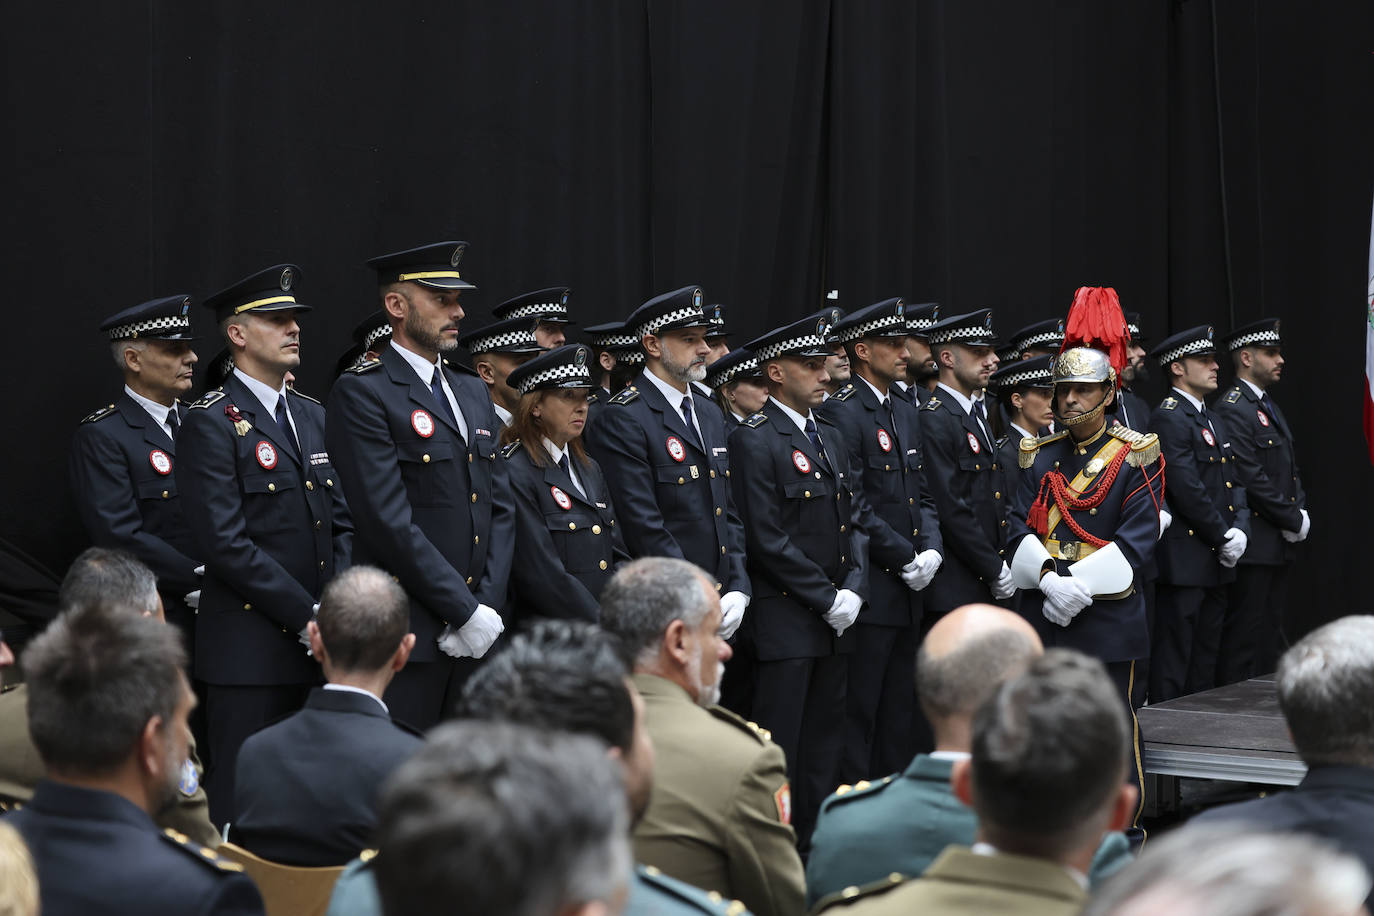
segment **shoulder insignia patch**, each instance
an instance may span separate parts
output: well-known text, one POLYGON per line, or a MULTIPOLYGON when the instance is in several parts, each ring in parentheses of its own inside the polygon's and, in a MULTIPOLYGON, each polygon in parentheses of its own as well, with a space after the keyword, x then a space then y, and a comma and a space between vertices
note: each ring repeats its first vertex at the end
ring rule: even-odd
POLYGON ((320 401, 293 388, 289 388, 288 391, 292 394, 305 400, 317 404, 315 405, 323 406, 320 401))
POLYGON ((866 797, 880 792, 893 782, 896 776, 892 775, 875 780, 861 780, 853 785, 842 785, 822 803, 827 807, 836 804, 843 804, 858 798, 866 797))
POLYGON ((932 396, 921 406, 921 410, 927 410, 932 411, 938 408, 941 402, 938 397, 932 396))
POLYGON ((1018 466, 1023 469, 1029 468, 1033 465, 1035 457, 1039 449, 1045 445, 1068 436, 1067 430, 1060 430, 1054 433, 1039 437, 1023 437, 1018 447, 1018 466))
POLYGON ((853 902, 872 898, 885 893, 903 884, 909 879, 900 873, 892 872, 885 878, 860 886, 852 885, 825 897, 818 901, 811 913, 838 913, 853 902))
POLYGON ((638 390, 632 387, 627 387, 614 395, 609 399, 609 403, 620 405, 624 405, 632 403, 640 396, 638 390))
POLYGON ((854 396, 857 390, 851 382, 830 397, 831 399, 845 402, 854 396))
POLYGON ((766 415, 762 413, 756 413, 746 418, 741 425, 751 428, 758 428, 765 424, 768 419, 766 415))
POLYGON ((1164 399, 1160 406, 1162 409, 1169 410, 1175 409, 1178 403, 1177 399, 1171 396, 1164 399))
POLYGON ((593 404, 598 403, 600 395, 599 390, 591 392, 588 397, 588 403, 593 404))
POLYGON ((201 846, 190 839, 184 834, 169 828, 163 831, 161 835, 165 841, 182 850, 195 859, 208 867, 226 872, 244 872, 243 866, 220 855, 217 851, 201 846))
POLYGON ((1232 404, 1236 403, 1240 397, 1242 393, 1239 388, 1233 388, 1225 395, 1224 399, 1225 403, 1232 404))
POLYGON ((767 730, 720 706, 711 706, 707 710, 719 720, 726 722, 751 735, 762 744, 768 744, 771 740, 771 733, 767 730))
POLYGON ((207 408, 226 397, 222 389, 217 389, 205 393, 200 399, 190 404, 188 409, 207 408))
POLYGON ((115 405, 111 404, 97 410, 84 418, 81 422, 86 423, 95 422, 113 414, 116 410, 115 405))
POLYGON ((373 370, 381 366, 381 359, 371 359, 349 368, 344 371, 354 374, 362 374, 373 370))
POLYGON ((501 452, 503 458, 509 459, 517 451, 521 448, 522 442, 518 440, 504 447, 501 452))

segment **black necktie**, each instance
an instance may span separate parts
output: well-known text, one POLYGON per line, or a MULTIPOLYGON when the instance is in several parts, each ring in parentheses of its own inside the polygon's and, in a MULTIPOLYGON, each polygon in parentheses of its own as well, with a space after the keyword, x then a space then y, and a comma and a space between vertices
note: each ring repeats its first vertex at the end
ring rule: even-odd
POLYGON ((1275 410, 1266 392, 1260 397, 1260 402, 1265 411, 1271 418, 1275 416, 1275 410))
POLYGON ((819 435, 818 430, 813 418, 808 417, 805 422, 804 430, 822 462, 829 464, 827 456, 825 452, 823 443, 819 435))
POLYGON ((432 375, 431 388, 432 393, 443 415, 448 418, 458 432, 459 440, 463 441, 462 433, 453 410, 443 387, 441 377, 441 370, 437 365, 432 375))
POLYGON ((300 449, 288 416, 286 399, 285 395, 280 395, 275 412, 275 419, 283 434, 285 440, 291 447, 298 462, 300 461, 300 449))
POLYGON ((1216 431, 1211 420, 1210 415, 1204 406, 1200 408, 1200 414, 1209 429, 1215 437, 1216 431))
POLYGON ((690 392, 683 399, 681 405, 681 410, 685 424, 696 445, 700 446, 701 442, 693 422, 692 400, 690 392))
POLYGON ((581 486, 579 482, 572 474, 569 456, 565 451, 558 461, 559 466, 567 476, 575 488, 582 496, 586 497, 586 493, 581 486))
POLYGON ((175 403, 169 410, 166 417, 166 423, 170 430, 171 438, 175 440, 179 431, 179 419, 177 409, 175 403))
POLYGON ((986 421, 987 417, 986 413, 985 400, 981 398, 973 401, 973 412, 985 440, 989 444, 991 444, 991 436, 986 421))
POLYGON ((888 431, 896 444, 896 432, 895 417, 892 411, 892 407, 890 397, 883 397, 882 404, 888 423, 888 431))

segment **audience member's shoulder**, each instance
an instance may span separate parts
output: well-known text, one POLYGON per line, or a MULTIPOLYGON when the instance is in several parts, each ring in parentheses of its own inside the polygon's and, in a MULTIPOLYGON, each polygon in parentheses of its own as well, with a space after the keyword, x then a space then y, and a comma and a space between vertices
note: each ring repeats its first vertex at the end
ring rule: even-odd
POLYGON ((770 731, 721 706, 716 705, 706 708, 714 722, 723 723, 718 729, 722 735, 733 737, 727 738, 736 750, 756 755, 761 748, 774 747, 770 731))
POLYGON ((640 865, 635 868, 635 885, 631 892, 625 911, 626 916, 688 916, 692 914, 715 914, 719 916, 742 916, 749 912, 742 902, 725 898, 718 892, 709 892, 663 874, 657 867, 640 865))
MULTIPOLYGON (((161 848, 167 853, 157 865, 158 874, 163 880, 164 888, 169 892, 182 889, 189 893, 220 893, 222 886, 251 891, 251 896, 256 897, 255 885, 244 873, 243 865, 228 859, 215 850, 202 846, 176 830, 166 829, 157 834, 161 848)), ((153 863, 145 859, 141 864, 152 867, 153 863)), ((134 849, 127 852, 133 855, 134 849)))
POLYGON ((822 812, 840 809, 848 813, 862 810, 867 811, 880 801, 882 794, 895 780, 900 773, 873 780, 861 780, 853 785, 840 785, 822 804, 822 812))
POLYGON ((861 903, 861 912, 881 912, 880 904, 887 901, 890 893, 910 880, 895 872, 882 879, 863 885, 852 885, 820 899, 811 912, 814 914, 847 912, 847 909, 861 903))

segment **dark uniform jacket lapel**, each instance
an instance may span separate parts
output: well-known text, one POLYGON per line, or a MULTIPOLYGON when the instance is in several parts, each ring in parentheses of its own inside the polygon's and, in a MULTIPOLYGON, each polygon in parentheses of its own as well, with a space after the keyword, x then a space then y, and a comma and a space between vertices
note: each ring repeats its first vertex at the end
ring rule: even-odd
MULTIPOLYGON (((249 431, 248 436, 258 435, 272 441, 279 460, 286 458, 299 466, 301 461, 297 458, 295 446, 288 441, 287 434, 277 423, 273 412, 266 409, 256 395, 232 373, 224 384, 223 389, 242 416, 252 424, 253 429, 249 431)), ((304 430, 302 421, 297 416, 296 425, 298 439, 304 430)))
MULTIPOLYGON (((129 426, 143 431, 144 438, 151 448, 161 449, 175 457, 175 443, 164 430, 141 405, 132 399, 126 391, 116 403, 116 407, 124 420, 129 426)), ((179 422, 182 414, 178 412, 179 422)))
POLYGON ((771 400, 766 403, 762 412, 769 417, 770 427, 780 434, 785 434, 794 450, 802 452, 812 467, 812 472, 819 472, 833 479, 834 469, 829 456, 834 447, 840 446, 838 431, 831 427, 823 428, 818 415, 813 412, 813 417, 817 422, 818 431, 827 454, 827 460, 822 461, 811 441, 789 416, 771 400), (831 439, 835 440, 832 446, 831 439))
MULTIPOLYGON (((680 404, 669 404, 662 393, 651 381, 645 380, 638 388, 647 406, 664 416, 664 426, 684 441, 684 445, 690 448, 707 458, 709 453, 703 453, 704 444, 695 430, 689 428, 682 416, 680 404)), ((694 411, 699 409, 699 405, 694 399, 693 404, 694 411)), ((705 424, 698 416, 698 422, 705 430, 705 424)))

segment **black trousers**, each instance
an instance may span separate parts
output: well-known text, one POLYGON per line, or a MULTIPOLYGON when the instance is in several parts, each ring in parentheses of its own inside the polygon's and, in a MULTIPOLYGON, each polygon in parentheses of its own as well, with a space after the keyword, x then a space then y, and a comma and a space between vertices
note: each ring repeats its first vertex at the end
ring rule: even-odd
POLYGON ((730 642, 733 654, 726 666, 721 688, 720 704, 727 709, 747 718, 753 717, 753 698, 757 672, 757 654, 751 633, 746 632, 747 622, 735 635, 730 642))
POLYGON ((905 769, 915 754, 912 732, 912 708, 915 703, 914 672, 917 628, 855 624, 856 646, 848 665, 845 735, 840 779, 848 783, 884 776, 905 769))
POLYGON ((205 785, 211 821, 221 829, 232 817, 234 810, 234 792, 237 755, 245 740, 263 727, 302 708, 311 690, 312 684, 257 686, 217 685, 206 685, 206 716, 210 755, 205 785))
POLYGON ((1126 831, 1134 849, 1144 841, 1144 832, 1139 823, 1144 804, 1144 780, 1140 730, 1136 714, 1144 699, 1144 686, 1139 680, 1139 666, 1137 661, 1105 662, 1107 672, 1113 683, 1117 694, 1122 700, 1124 713, 1128 718, 1131 741, 1128 760, 1126 782, 1136 785, 1138 794, 1137 804, 1126 831))
POLYGON ((397 673, 388 687, 383 698, 393 718, 424 732, 452 714, 453 704, 457 699, 450 683, 454 680, 455 660, 446 655, 434 661, 409 663, 397 673))
POLYGON ((1288 565, 1238 565, 1236 581, 1229 586, 1227 606, 1222 631, 1217 674, 1217 685, 1229 684, 1275 671, 1279 657, 1287 646, 1283 631, 1283 615, 1286 604, 1288 565))
POLYGON ((1150 701, 1156 703, 1216 687, 1217 660, 1227 600, 1227 586, 1198 587, 1169 585, 1157 583, 1155 625, 1151 640, 1150 701))
POLYGON ((759 662, 752 719, 772 733, 772 740, 782 748, 786 756, 792 796, 792 825, 797 833, 799 849, 807 851, 821 802, 838 786, 843 737, 848 657, 838 655, 818 658, 802 658, 759 662))

